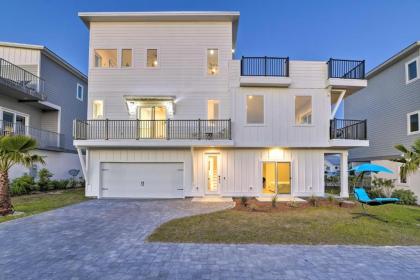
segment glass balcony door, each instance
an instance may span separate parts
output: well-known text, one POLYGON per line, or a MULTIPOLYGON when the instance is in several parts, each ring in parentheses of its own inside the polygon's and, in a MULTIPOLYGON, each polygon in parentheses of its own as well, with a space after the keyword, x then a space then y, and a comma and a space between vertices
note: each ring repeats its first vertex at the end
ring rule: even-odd
POLYGON ((272 195, 281 194, 291 194, 291 162, 263 162, 262 179, 262 194, 272 195))
POLYGON ((166 107, 162 106, 151 106, 149 107, 140 107, 139 112, 140 126, 139 128, 140 138, 145 139, 162 139, 166 138, 166 122, 167 116, 166 107))

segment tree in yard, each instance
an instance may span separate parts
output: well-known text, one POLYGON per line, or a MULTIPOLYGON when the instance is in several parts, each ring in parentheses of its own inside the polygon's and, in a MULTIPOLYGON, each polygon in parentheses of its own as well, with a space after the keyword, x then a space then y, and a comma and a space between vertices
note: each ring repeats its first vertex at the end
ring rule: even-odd
POLYGON ((403 152, 402 153, 401 157, 397 159, 393 159, 392 161, 401 163, 400 172, 400 178, 405 181, 408 175, 413 173, 417 171, 419 169, 420 165, 420 138, 414 141, 413 145, 409 148, 408 148, 403 145, 399 144, 394 147, 401 152, 403 152))
POLYGON ((41 156, 31 153, 36 149, 37 145, 36 140, 30 137, 22 135, 10 136, 9 135, 0 137, 0 215, 5 215, 13 213, 13 207, 11 201, 9 190, 9 180, 8 173, 11 167, 17 164, 27 167, 31 167, 35 163, 40 163, 44 164, 44 160, 41 156))

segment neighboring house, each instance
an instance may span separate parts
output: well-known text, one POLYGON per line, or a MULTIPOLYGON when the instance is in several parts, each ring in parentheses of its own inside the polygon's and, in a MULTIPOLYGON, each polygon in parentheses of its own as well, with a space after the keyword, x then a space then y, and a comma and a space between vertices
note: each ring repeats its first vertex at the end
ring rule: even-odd
POLYGON ((87 179, 86 195, 96 197, 164 197, 245 196, 270 197, 276 194, 288 196, 324 195, 324 154, 336 153, 341 156, 341 196, 348 197, 347 168, 348 147, 367 146, 365 121, 332 120, 342 99, 348 94, 367 85, 364 75, 364 61, 296 61, 278 57, 246 57, 234 59, 239 16, 238 12, 117 12, 113 13, 79 13, 80 17, 90 30, 89 69, 88 120, 75 120, 74 125, 74 143, 81 155, 86 150, 86 160, 81 162, 87 179))
POLYGON ((400 152, 393 147, 397 144, 402 144, 407 147, 420 137, 420 129, 419 125, 420 109, 420 41, 412 44, 370 71, 367 75, 369 85, 352 96, 345 101, 345 118, 352 118, 360 117, 368 119, 370 147, 358 148, 350 150, 350 161, 355 162, 370 161, 387 167, 394 171, 394 175, 380 174, 375 176, 395 179, 397 187, 411 188, 420 198, 420 171, 408 177, 406 181, 401 181, 399 174, 399 164, 389 160, 400 156, 400 152))
MULTIPOLYGON (((46 167, 54 174, 54 178, 60 179, 70 177, 68 170, 73 169, 81 170, 80 162, 72 141, 72 119, 77 118, 82 118, 86 117, 87 101, 87 77, 53 52, 44 46, 32 45, 4 42, 0 42, 0 131, 1 135, 12 134, 23 134, 28 135, 36 139, 38 143, 38 154, 45 157, 46 167)), ((34 175, 43 165, 36 165, 29 170, 20 166, 13 168, 10 173, 12 178, 28 173, 34 175)))
POLYGON ((324 166, 325 170, 325 174, 331 176, 339 174, 340 170, 340 156, 336 155, 326 155, 325 158, 324 166))

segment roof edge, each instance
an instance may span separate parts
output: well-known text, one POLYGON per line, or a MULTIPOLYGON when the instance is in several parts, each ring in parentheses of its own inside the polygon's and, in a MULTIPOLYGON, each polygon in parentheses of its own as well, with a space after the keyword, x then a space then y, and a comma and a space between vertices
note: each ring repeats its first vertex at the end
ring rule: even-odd
POLYGON ((369 79, 375 76, 390 66, 396 63, 413 52, 418 48, 420 47, 420 41, 415 41, 415 42, 411 44, 394 55, 389 58, 379 65, 375 67, 366 74, 366 78, 369 79))
POLYGON ((12 42, 6 42, 0 41, 0 46, 31 49, 38 50, 39 50, 45 55, 60 65, 65 68, 73 74, 83 80, 87 83, 88 82, 88 78, 87 76, 64 59, 45 46, 41 45, 29 44, 18 43, 12 42))

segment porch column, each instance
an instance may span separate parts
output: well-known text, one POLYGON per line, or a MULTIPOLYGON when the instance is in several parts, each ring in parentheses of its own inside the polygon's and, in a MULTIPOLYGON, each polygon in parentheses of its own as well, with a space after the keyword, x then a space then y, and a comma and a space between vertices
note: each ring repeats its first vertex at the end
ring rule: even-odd
POLYGON ((341 154, 340 172, 341 184, 340 183, 341 186, 340 197, 347 198, 349 197, 348 178, 348 151, 343 151, 341 154))

